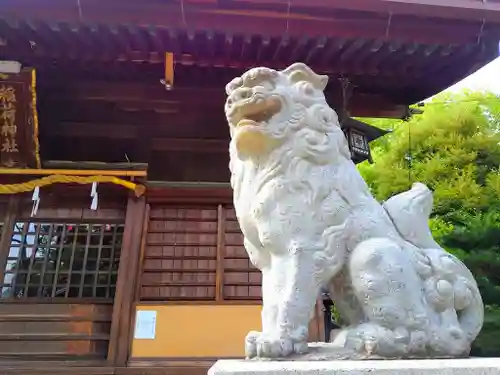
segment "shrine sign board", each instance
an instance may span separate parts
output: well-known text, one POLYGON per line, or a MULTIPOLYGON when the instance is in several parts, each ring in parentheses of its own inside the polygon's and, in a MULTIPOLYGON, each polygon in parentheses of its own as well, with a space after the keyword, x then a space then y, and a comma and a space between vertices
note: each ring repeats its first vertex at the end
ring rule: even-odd
POLYGON ((23 69, 19 74, 8 74, 0 73, 0 167, 15 168, 41 168, 39 152, 38 127, 38 121, 36 105, 36 78, 34 69, 23 69))

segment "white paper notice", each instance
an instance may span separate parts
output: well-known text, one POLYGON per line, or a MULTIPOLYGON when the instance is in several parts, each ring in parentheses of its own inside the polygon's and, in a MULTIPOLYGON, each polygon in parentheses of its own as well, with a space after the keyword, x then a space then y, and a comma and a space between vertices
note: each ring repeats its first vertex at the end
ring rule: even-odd
POLYGON ((156 311, 140 310, 136 314, 135 330, 134 335, 134 339, 155 339, 156 321, 156 315, 157 315, 156 311))

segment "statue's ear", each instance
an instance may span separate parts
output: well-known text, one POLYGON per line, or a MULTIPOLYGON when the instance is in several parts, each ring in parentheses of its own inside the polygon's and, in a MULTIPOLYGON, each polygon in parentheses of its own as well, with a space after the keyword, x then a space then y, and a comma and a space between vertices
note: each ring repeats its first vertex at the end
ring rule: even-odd
POLYGON ((240 77, 236 77, 228 83, 225 87, 226 95, 230 95, 232 92, 243 84, 242 78, 240 77))
POLYGON ((282 71, 282 73, 288 76, 290 81, 293 83, 301 81, 306 81, 312 84, 315 88, 319 90, 324 91, 327 85, 328 81, 328 76, 324 75, 319 75, 314 72, 310 67, 303 63, 294 63, 287 68, 282 71))

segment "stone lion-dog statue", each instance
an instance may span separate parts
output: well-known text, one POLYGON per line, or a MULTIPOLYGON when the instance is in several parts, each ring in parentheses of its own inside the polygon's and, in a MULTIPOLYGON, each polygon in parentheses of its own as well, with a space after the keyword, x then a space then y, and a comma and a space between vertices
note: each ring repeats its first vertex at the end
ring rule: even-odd
POLYGON ((346 138, 340 126, 337 114, 327 103, 323 92, 329 77, 316 74, 306 64, 296 63, 281 71, 263 67, 253 68, 226 85, 225 112, 230 131, 230 168, 235 210, 244 238, 244 245, 251 261, 262 273, 262 332, 250 332, 244 341, 247 358, 281 358, 308 353, 308 327, 321 287, 327 287, 338 311, 346 325, 330 345, 370 358, 444 358, 469 356, 471 344, 481 330, 484 316, 484 306, 476 283, 471 273, 462 262, 439 246, 433 239, 428 224, 433 202, 432 192, 423 184, 415 183, 410 190, 393 197, 381 204, 374 198, 352 161, 346 138))

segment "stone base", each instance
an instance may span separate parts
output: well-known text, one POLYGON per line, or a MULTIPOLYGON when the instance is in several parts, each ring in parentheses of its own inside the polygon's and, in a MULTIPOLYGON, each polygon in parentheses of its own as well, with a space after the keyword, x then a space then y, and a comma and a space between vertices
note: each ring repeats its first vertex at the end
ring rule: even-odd
MULTIPOLYGON (((400 360, 429 359, 426 357, 408 356, 400 357, 382 357, 378 355, 357 352, 352 349, 346 348, 334 343, 317 342, 313 343, 308 343, 308 349, 307 353, 301 354, 293 354, 287 357, 280 357, 271 359, 265 358, 253 358, 248 361, 264 362, 269 361, 327 361, 350 360, 400 360)), ((432 357, 432 359, 456 359, 458 358, 442 356, 444 357, 432 357)), ((469 358, 468 356, 463 358, 465 359, 469 358)))
POLYGON ((376 360, 354 361, 349 360, 327 361, 258 361, 236 360, 220 360, 209 370, 208 375, 365 375, 470 375, 500 375, 500 358, 469 358, 465 359, 442 359, 420 360, 376 360))

